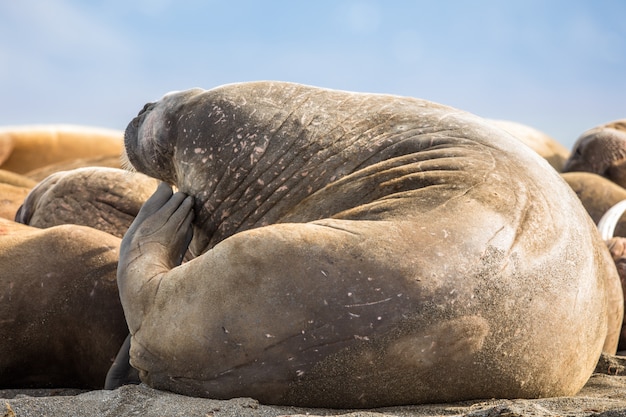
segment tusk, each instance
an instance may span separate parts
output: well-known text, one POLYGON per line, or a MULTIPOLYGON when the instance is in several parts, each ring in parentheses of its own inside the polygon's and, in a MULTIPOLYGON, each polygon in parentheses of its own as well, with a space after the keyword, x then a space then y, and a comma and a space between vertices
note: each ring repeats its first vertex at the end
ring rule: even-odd
POLYGON ((615 229, 619 221, 623 214, 626 210, 626 200, 622 200, 610 208, 602 217, 598 223, 597 227, 601 235, 603 240, 611 239, 614 235, 615 229))

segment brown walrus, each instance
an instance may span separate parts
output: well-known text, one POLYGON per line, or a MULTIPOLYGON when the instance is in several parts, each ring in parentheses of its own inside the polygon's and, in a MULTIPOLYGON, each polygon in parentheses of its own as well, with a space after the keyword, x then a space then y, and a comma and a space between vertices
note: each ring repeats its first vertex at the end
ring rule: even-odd
POLYGON ((280 82, 254 82, 172 93, 145 107, 126 129, 125 144, 128 159, 137 170, 179 188, 176 194, 164 183, 145 204, 122 241, 117 281, 131 336, 131 362, 148 385, 189 395, 217 398, 249 396, 266 403, 321 407, 369 407, 488 398, 520 398, 572 395, 589 379, 602 349, 615 352, 623 311, 622 299, 610 301, 608 293, 619 281, 613 262, 594 225, 571 189, 541 157, 499 128, 471 114, 423 100, 397 96, 344 92, 280 82), (197 257, 180 265, 187 246, 197 257))
POLYGON ((116 271, 120 239, 103 232, 83 226, 65 225, 42 230, 0 218, 0 336, 0 388, 67 387, 96 389, 103 386, 106 374, 128 331, 119 299, 116 282, 116 271))

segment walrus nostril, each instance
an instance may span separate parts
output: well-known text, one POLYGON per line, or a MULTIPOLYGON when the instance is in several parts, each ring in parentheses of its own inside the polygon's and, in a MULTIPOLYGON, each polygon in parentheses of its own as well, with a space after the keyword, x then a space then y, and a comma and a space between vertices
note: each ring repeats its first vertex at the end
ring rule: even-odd
POLYGON ((155 105, 155 103, 151 102, 147 103, 146 103, 140 112, 139 112, 137 117, 141 116, 145 113, 153 109, 155 105))
POLYGON ((155 107, 156 103, 151 102, 147 103, 146 103, 142 109, 135 118, 134 117, 130 123, 134 128, 138 128, 145 115, 155 107))

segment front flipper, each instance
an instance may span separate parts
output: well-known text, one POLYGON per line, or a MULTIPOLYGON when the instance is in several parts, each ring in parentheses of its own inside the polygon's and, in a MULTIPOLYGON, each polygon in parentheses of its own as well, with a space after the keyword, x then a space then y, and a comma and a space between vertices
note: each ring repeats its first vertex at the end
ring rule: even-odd
POLYGON ((180 264, 194 233, 191 226, 194 214, 192 209, 193 203, 193 198, 180 192, 174 193, 169 185, 165 183, 161 183, 155 192, 144 204, 122 240, 120 258, 120 263, 124 259, 132 258, 135 251, 149 245, 156 245, 162 247, 158 252, 164 256, 169 270, 180 264))
MULTIPOLYGON (((194 216, 193 207, 193 198, 180 192, 173 193, 171 186, 165 183, 161 183, 155 192, 142 207, 134 221, 129 228, 121 242, 117 277, 120 296, 123 300, 127 294, 134 294, 134 297, 147 297, 155 292, 145 290, 150 287, 157 289, 161 278, 164 274, 181 263, 193 236, 193 229, 191 225, 194 216), (138 258, 142 258, 142 262, 136 262, 138 258)), ((130 312, 125 310, 131 334, 138 328, 144 311, 136 311, 130 312), (133 320, 128 320, 131 316, 133 320)), ((129 309, 135 307, 126 305, 129 309)))

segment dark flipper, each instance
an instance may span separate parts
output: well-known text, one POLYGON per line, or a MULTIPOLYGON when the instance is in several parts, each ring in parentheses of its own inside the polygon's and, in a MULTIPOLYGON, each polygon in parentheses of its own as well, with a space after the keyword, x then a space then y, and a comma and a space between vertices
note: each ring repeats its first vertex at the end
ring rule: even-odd
POLYGON ((127 384, 139 384, 140 382, 138 371, 131 366, 129 362, 130 356, 130 334, 129 334, 122 345, 113 363, 107 374, 105 382, 104 389, 108 390, 112 390, 127 384))

